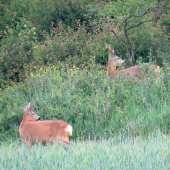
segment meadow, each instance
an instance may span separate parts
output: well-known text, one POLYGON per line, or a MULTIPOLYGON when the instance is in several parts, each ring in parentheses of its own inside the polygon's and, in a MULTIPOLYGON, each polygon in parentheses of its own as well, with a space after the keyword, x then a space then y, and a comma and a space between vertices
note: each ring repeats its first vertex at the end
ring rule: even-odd
POLYGON ((88 66, 84 66, 84 68, 70 67, 66 64, 60 63, 57 65, 46 68, 42 68, 35 73, 30 74, 24 83, 18 83, 18 85, 10 86, 1 93, 0 111, 1 115, 0 126, 1 133, 0 137, 2 141, 9 137, 19 138, 18 127, 22 119, 24 107, 30 102, 36 104, 34 109, 35 113, 41 116, 42 120, 63 120, 72 125, 74 130, 73 133, 73 139, 76 139, 80 137, 88 138, 90 136, 91 138, 108 137, 121 133, 127 136, 146 136, 155 131, 160 130, 164 133, 169 134, 169 97, 170 93, 169 86, 169 69, 162 69, 156 80, 154 75, 148 75, 148 77, 145 81, 133 80, 134 84, 131 84, 132 79, 121 79, 109 80, 106 76, 106 71, 104 67, 96 64, 91 61, 88 66))
POLYGON ((166 170, 170 168, 170 140, 169 136, 157 132, 156 134, 149 135, 147 139, 142 139, 141 137, 133 138, 127 138, 122 135, 112 138, 95 141, 91 141, 87 139, 85 142, 79 141, 75 142, 71 141, 72 145, 68 146, 66 150, 58 144, 52 145, 54 146, 49 145, 46 147, 42 147, 42 145, 36 145, 30 150, 27 149, 26 145, 22 144, 19 140, 11 141, 10 144, 3 143, 0 147, 0 165, 2 170, 11 169, 16 170, 20 169, 25 170, 35 170, 58 169, 69 170, 73 169, 78 170, 103 169, 120 169, 129 170, 136 169, 140 170, 145 169, 150 170, 159 169, 166 170))

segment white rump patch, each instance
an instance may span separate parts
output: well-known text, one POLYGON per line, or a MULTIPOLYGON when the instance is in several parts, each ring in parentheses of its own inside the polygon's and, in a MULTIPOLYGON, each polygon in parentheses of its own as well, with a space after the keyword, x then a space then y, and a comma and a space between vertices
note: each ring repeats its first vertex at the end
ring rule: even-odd
POLYGON ((71 137, 72 135, 72 126, 70 125, 69 124, 65 130, 66 131, 70 132, 71 137))

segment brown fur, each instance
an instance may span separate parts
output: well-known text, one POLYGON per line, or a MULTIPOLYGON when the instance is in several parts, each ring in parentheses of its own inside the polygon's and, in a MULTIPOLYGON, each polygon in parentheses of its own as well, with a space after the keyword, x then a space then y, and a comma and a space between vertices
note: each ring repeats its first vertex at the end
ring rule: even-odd
POLYGON ((65 146, 66 145, 70 143, 67 140, 68 138, 71 134, 71 132, 66 130, 68 128, 69 124, 65 123, 67 122, 57 120, 57 121, 48 120, 46 121, 37 121, 41 118, 33 112, 32 111, 34 107, 34 103, 31 107, 29 103, 25 108, 24 111, 23 119, 20 125, 19 130, 20 136, 23 142, 27 144, 30 149, 34 144, 34 143, 41 142, 45 147, 48 141, 51 144, 57 141, 59 141, 60 144, 65 146))

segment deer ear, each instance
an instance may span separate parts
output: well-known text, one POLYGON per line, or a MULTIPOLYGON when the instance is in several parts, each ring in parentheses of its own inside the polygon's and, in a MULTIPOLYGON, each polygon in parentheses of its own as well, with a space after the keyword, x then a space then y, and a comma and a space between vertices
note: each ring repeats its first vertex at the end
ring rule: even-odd
POLYGON ((25 106, 24 110, 24 114, 30 106, 30 103, 29 103, 25 106))
POLYGON ((34 109, 35 103, 30 106, 30 102, 29 104, 29 108, 28 106, 27 108, 28 104, 24 110, 25 115, 26 114, 30 112, 34 109))
POLYGON ((109 50, 109 47, 107 45, 106 48, 107 49, 109 50))
POLYGON ((112 51, 114 54, 115 56, 116 54, 116 50, 114 48, 112 51))
POLYGON ((114 52, 112 51, 110 46, 106 46, 106 50, 107 49, 112 53, 114 52))

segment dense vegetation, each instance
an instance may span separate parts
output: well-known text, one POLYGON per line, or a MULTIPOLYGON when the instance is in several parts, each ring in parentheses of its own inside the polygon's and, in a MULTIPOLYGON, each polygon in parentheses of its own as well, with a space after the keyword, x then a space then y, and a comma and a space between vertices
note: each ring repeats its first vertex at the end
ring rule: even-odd
MULTIPOLYGON (((50 64, 54 65, 59 61, 63 61, 71 65, 71 63, 78 66, 88 62, 88 59, 95 56, 95 62, 104 65, 106 64, 108 54, 105 48, 106 45, 109 44, 116 49, 119 56, 128 60, 127 52, 122 44, 117 40, 112 32, 108 31, 113 29, 124 43, 128 43, 124 34, 124 29, 142 21, 152 19, 156 14, 160 12, 160 15, 156 19, 129 30, 128 35, 134 48, 134 63, 140 62, 147 62, 150 60, 154 61, 159 65, 163 66, 163 62, 169 60, 169 9, 169 2, 167 1, 161 4, 160 8, 155 8, 142 17, 137 17, 141 12, 144 13, 150 7, 156 6, 159 3, 155 0, 151 0, 146 2, 136 2, 135 0, 131 2, 131 7, 129 1, 124 2, 120 0, 107 2, 101 2, 82 0, 78 1, 70 0, 48 0, 44 1, 36 0, 29 1, 19 0, 10 0, 6 1, 1 1, 0 39, 0 87, 3 88, 11 84, 11 81, 22 81, 25 79, 26 75, 35 70, 35 68, 50 64), (128 21, 127 25, 123 23, 125 19, 129 14, 130 8, 131 10, 131 17, 128 21), (152 52, 152 58, 148 57, 152 52), (163 13, 159 11, 164 10, 163 13)), ((127 45, 129 49, 129 51, 131 46, 127 45)))
POLYGON ((36 103, 35 112, 43 118, 41 119, 60 119, 70 123, 74 128, 73 136, 75 140, 78 137, 89 137, 89 136, 98 138, 102 136, 107 137, 122 133, 127 136, 137 136, 139 135, 146 136, 150 133, 158 130, 159 129, 164 132, 169 133, 169 128, 170 124, 169 120, 169 108, 170 102, 169 98, 170 94, 170 78, 169 69, 163 70, 156 80, 154 75, 148 75, 147 79, 141 83, 137 81, 131 84, 132 79, 123 80, 122 78, 113 80, 108 80, 106 76, 105 68, 94 63, 94 58, 89 63, 89 65, 81 69, 75 66, 70 67, 66 64, 61 63, 57 65, 40 69, 33 73, 22 83, 8 87, 1 93, 0 100, 1 100, 0 104, 1 120, 0 125, 1 135, 1 139, 5 139, 6 136, 19 137, 18 128, 22 118, 24 106, 30 101, 36 103))
POLYGON ((127 136, 147 136, 151 133, 160 130, 161 132, 169 134, 170 130, 169 113, 170 80, 169 69, 169 36, 170 34, 169 11, 170 4, 168 0, 160 4, 161 1, 154 0, 144 1, 125 1, 119 0, 115 1, 61 0, 48 0, 44 1, 38 0, 27 1, 23 0, 9 0, 0 2, 0 97, 0 141, 10 137, 14 138, 19 137, 18 128, 22 118, 24 106, 29 102, 36 102, 35 112, 44 119, 61 119, 71 124, 74 127, 73 138, 84 137, 98 138, 112 136, 122 133, 127 136), (109 44, 116 49, 117 55, 126 60, 124 67, 130 67, 130 62, 126 50, 119 40, 115 37, 114 32, 127 46, 130 52, 130 45, 123 31, 128 27, 124 22, 131 11, 131 15, 128 21, 129 26, 151 19, 151 21, 135 27, 127 32, 132 44, 134 53, 133 64, 139 64, 145 62, 155 63, 161 66, 161 72, 155 81, 154 75, 149 75, 145 81, 141 82, 135 81, 133 86, 130 79, 124 80, 120 79, 108 80, 106 76, 106 69, 108 52, 105 46, 109 44), (144 13, 148 9, 152 9, 145 15, 139 18, 139 14, 144 13), (159 4, 159 8, 150 8, 159 4), (152 20, 158 12, 159 16, 152 20))

